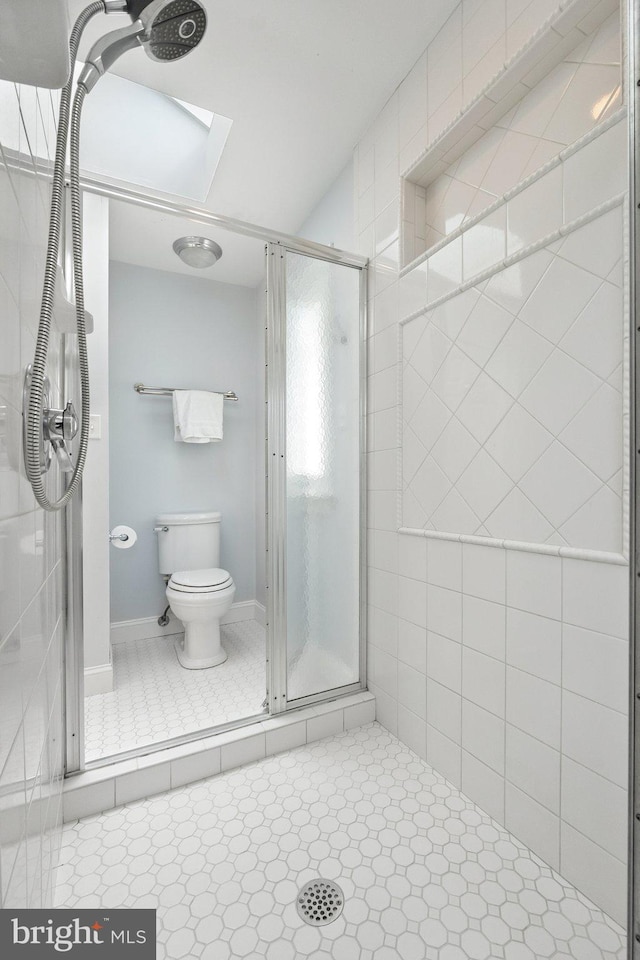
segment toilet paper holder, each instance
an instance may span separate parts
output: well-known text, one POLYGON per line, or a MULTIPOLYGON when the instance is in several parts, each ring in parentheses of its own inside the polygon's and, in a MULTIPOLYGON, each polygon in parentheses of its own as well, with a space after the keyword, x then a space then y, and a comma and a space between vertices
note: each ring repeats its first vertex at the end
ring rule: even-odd
POLYGON ((129 549, 135 546, 137 539, 137 533, 133 528, 126 525, 115 525, 109 533, 109 542, 114 548, 121 549, 129 549))

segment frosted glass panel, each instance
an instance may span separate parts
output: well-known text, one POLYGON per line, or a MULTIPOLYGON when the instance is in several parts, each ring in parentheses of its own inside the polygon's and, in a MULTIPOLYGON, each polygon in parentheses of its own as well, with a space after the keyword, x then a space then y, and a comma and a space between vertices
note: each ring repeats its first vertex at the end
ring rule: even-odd
POLYGON ((289 252, 286 256, 286 470, 287 555, 286 567, 287 597, 287 697, 290 701, 359 681, 359 270, 289 252))

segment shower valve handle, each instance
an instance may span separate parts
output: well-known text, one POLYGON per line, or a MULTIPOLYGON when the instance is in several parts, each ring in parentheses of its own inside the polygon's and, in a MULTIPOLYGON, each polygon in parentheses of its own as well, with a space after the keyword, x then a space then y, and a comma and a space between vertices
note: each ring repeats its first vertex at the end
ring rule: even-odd
POLYGON ((70 400, 63 410, 51 408, 45 412, 44 421, 45 439, 50 442, 63 472, 73 472, 73 465, 70 455, 70 443, 76 435, 79 427, 78 418, 73 405, 70 400))

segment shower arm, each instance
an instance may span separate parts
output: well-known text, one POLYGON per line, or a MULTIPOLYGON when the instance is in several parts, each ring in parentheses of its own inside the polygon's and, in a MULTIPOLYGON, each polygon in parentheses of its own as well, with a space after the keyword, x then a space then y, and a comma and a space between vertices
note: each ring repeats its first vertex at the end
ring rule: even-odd
POLYGON ((86 63, 78 79, 78 84, 83 86, 88 94, 100 78, 122 54, 141 45, 142 39, 146 36, 145 25, 137 19, 134 23, 108 34, 95 43, 89 55, 93 58, 86 63))

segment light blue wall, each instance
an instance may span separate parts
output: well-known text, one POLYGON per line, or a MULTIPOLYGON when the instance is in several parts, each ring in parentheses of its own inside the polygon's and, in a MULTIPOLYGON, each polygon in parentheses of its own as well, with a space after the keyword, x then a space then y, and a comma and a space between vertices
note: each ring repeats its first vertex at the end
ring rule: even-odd
POLYGON ((235 601, 252 600, 256 597, 256 463, 258 394, 264 390, 257 377, 259 338, 263 335, 256 308, 255 289, 110 262, 110 524, 125 523, 138 532, 138 542, 132 549, 111 551, 111 622, 157 616, 166 604, 163 579, 159 576, 154 518, 159 512, 218 510, 223 514, 221 565, 232 573, 237 589, 235 601), (205 445, 174 442, 171 399, 137 395, 132 386, 138 380, 150 385, 236 391, 240 402, 225 402, 224 441, 205 445))

